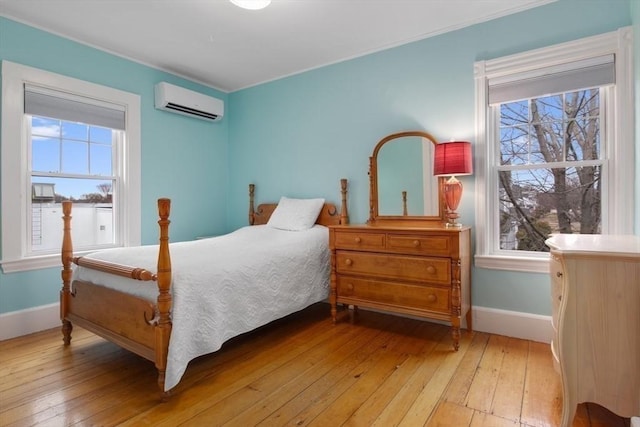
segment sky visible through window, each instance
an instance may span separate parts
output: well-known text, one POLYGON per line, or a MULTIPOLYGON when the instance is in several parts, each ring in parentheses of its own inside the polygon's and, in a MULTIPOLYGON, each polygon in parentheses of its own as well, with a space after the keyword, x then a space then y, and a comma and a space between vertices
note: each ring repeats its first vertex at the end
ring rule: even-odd
POLYGON ((112 187, 112 171, 113 133, 112 129, 84 124, 33 116, 31 120, 31 157, 32 183, 54 183, 56 195, 77 200, 83 199, 85 195, 102 193, 105 197, 112 187))

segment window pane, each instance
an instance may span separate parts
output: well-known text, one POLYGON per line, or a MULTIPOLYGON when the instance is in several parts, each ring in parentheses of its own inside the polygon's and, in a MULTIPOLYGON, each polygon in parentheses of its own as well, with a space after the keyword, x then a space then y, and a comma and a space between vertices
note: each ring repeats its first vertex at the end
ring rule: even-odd
POLYGON ((510 165, 539 164, 568 161, 599 160, 601 148, 599 108, 600 100, 598 88, 532 99, 528 101, 519 101, 500 105, 500 145, 502 165, 510 165))
POLYGON ((91 142, 112 145, 112 130, 108 128, 99 127, 93 126, 89 126, 89 141, 91 142))
POLYGON ((53 139, 33 136, 32 143, 32 170, 40 172, 59 172, 60 168, 60 143, 58 139, 53 139))
POLYGON ((88 144, 84 143, 66 140, 63 140, 62 145, 62 172, 73 174, 89 174, 88 155, 88 144))
POLYGON ((529 163, 529 140, 528 127, 526 124, 522 126, 505 127, 500 130, 501 158, 501 165, 520 165, 529 163))
POLYGON ((549 251, 543 241, 552 233, 567 233, 596 234, 601 232, 601 205, 600 166, 585 166, 577 168, 534 169, 519 171, 499 171, 500 223, 500 250, 549 251))
POLYGON ((600 103, 600 91, 597 89, 591 89, 569 93, 565 94, 566 100, 566 115, 568 119, 585 116, 590 117, 598 117, 600 113, 599 111, 600 103))
POLYGON ((529 122, 529 100, 525 100, 521 101, 501 104, 500 108, 501 118, 501 126, 507 127, 529 122))
POLYGON ((60 138, 60 128, 61 130, 60 120, 51 119, 33 116, 31 120, 32 135, 37 136, 49 137, 53 137, 60 138))
POLYGON ((95 175, 112 176, 112 150, 110 146, 95 144, 90 144, 90 171, 91 175, 95 175))
POLYGON ((600 128, 599 124, 600 120, 597 118, 579 118, 568 123, 567 128, 567 133, 568 137, 566 161, 597 160, 600 158, 600 149, 601 145, 600 138, 600 128))
POLYGON ((564 121, 563 110, 563 95, 555 95, 531 100, 532 123, 530 128, 532 141, 530 163, 535 164, 563 161, 563 151, 562 153, 564 129, 563 126, 564 121))
POLYGON ((80 123, 76 123, 64 121, 62 121, 62 134, 65 139, 74 139, 84 141, 88 141, 88 125, 80 123))
POLYGON ((113 211, 112 197, 111 190, 114 182, 107 180, 101 180, 45 177, 32 176, 31 247, 32 252, 60 250, 62 240, 61 200, 73 200, 73 229, 82 231, 74 233, 74 247, 83 247, 110 244, 114 244, 113 211), (53 189, 53 198, 50 190, 53 189))
POLYGON ((531 100, 531 119, 533 123, 546 123, 560 121, 563 119, 563 95, 555 95, 546 97, 536 98, 531 100))
POLYGON ((567 143, 566 150, 566 161, 595 160, 600 159, 600 147, 599 90, 595 89, 566 93, 565 103, 566 127, 565 133, 567 143))

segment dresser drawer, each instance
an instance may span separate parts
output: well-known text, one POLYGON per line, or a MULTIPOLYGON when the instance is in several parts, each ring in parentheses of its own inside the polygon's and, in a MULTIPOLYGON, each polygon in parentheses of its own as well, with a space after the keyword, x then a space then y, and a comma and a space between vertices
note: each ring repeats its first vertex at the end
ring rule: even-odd
POLYGON ((385 233, 366 233, 352 232, 336 231, 334 243, 337 249, 376 250, 382 250, 385 246, 385 233))
POLYGON ((336 272, 350 274, 371 275, 382 278, 418 281, 450 286, 451 280, 451 266, 449 258, 433 258, 360 252, 336 251, 336 272))
POLYGON ((451 239, 447 236, 430 236, 403 234, 387 234, 387 249, 394 251, 406 253, 413 253, 422 255, 441 256, 449 256, 451 252, 451 239))
POLYGON ((367 301, 401 307, 445 313, 450 313, 450 292, 448 288, 433 287, 427 286, 387 282, 337 275, 337 286, 339 298, 345 298, 352 302, 367 301))

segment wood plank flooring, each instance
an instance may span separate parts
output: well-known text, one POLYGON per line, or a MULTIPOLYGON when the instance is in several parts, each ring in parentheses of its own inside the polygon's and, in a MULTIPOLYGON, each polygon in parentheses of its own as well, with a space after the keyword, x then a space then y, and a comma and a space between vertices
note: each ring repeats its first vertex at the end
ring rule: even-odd
MULTIPOLYGON (((193 360, 168 403, 160 402, 153 364, 79 328, 75 328, 71 346, 63 348, 60 330, 56 329, 0 342, 0 426, 116 426, 335 426, 418 426, 525 427, 558 425, 562 403, 560 379, 553 369, 549 345, 483 333, 463 333, 459 352, 453 350, 448 326, 361 310, 352 324, 346 311, 336 326, 331 323, 328 304, 321 303, 253 332, 231 340, 219 352, 193 360)), ((574 427, 628 427, 631 423, 596 405, 579 405, 574 427)))

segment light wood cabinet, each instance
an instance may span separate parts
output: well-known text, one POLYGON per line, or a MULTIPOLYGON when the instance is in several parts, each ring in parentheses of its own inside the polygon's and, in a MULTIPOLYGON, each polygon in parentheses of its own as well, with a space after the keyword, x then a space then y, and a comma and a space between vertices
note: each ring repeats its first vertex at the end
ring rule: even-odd
POLYGON ((461 317, 466 315, 467 329, 472 330, 470 285, 470 227, 454 228, 437 227, 429 228, 398 226, 380 226, 352 225, 330 227, 331 269, 331 287, 330 298, 332 318, 336 321, 338 304, 366 307, 392 312, 449 322, 452 327, 452 334, 455 350, 459 345, 461 317))
POLYGON ((551 250, 550 274, 551 278, 552 319, 555 332, 552 343, 554 362, 562 377, 563 393, 563 410, 561 426, 571 426, 578 403, 587 402, 596 403, 623 417, 640 416, 640 236, 580 235, 556 235, 546 241, 551 250))

